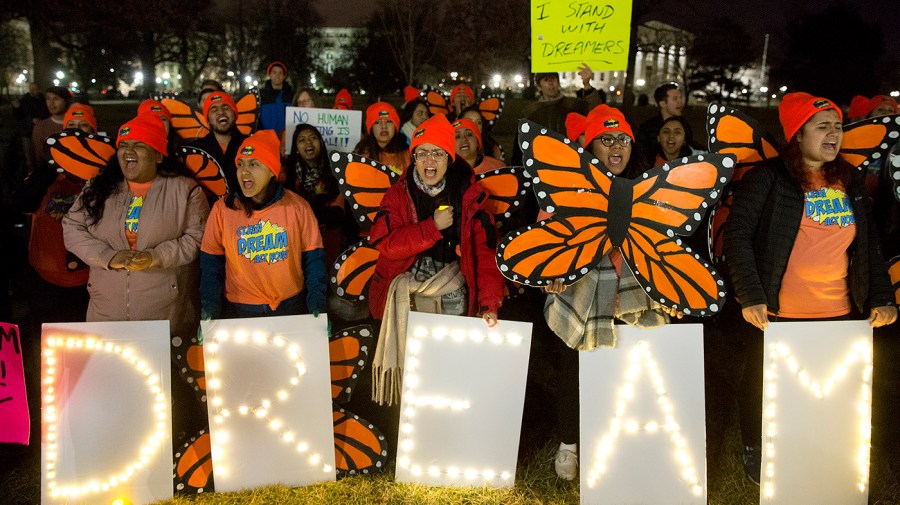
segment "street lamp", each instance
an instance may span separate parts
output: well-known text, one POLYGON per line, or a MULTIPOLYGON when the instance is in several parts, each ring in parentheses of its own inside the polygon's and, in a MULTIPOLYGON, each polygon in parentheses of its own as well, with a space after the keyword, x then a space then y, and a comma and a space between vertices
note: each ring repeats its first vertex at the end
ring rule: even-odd
POLYGON ((65 76, 64 72, 60 70, 55 73, 56 78, 59 79, 63 79, 65 76))

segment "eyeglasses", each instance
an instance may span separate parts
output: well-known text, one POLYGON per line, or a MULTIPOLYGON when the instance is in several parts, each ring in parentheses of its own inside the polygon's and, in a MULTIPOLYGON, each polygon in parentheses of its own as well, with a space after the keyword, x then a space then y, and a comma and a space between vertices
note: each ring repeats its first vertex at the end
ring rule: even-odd
POLYGON ((626 134, 622 134, 618 136, 606 135, 599 136, 599 139, 602 144, 607 147, 611 147, 617 142, 623 147, 627 147, 631 145, 632 141, 632 138, 626 134))
POLYGON ((447 159, 448 153, 441 149, 436 149, 429 151, 424 150, 416 151, 413 156, 416 161, 424 161, 430 157, 434 161, 439 162, 447 159))

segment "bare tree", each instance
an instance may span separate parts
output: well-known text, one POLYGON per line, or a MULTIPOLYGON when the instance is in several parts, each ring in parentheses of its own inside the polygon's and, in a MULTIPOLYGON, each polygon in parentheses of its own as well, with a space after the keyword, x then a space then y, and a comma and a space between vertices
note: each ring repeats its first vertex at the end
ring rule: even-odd
POLYGON ((410 83, 414 82, 418 67, 431 59, 435 52, 440 11, 434 3, 418 0, 380 0, 380 9, 375 15, 384 31, 392 35, 386 38, 392 56, 403 75, 405 82, 410 83))

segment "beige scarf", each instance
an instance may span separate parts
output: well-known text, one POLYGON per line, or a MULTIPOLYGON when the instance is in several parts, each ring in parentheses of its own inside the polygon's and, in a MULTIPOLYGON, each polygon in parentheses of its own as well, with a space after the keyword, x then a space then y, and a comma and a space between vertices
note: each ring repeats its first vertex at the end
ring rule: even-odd
POLYGON ((458 262, 454 261, 446 266, 429 279, 421 282, 415 281, 409 271, 399 275, 390 283, 383 318, 372 366, 373 380, 372 399, 380 405, 392 405, 400 400, 402 369, 405 350, 408 315, 411 309, 410 296, 415 297, 416 307, 418 312, 441 313, 441 296, 463 288, 466 284, 465 276, 461 273, 458 262))

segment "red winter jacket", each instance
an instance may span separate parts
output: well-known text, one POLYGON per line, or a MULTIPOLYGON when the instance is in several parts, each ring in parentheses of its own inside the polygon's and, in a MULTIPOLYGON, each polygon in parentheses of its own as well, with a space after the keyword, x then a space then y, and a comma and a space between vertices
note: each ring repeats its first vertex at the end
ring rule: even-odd
MULTIPOLYGON (((419 254, 431 248, 442 236, 431 218, 420 222, 411 196, 407 186, 407 178, 403 177, 388 190, 381 203, 381 207, 370 233, 370 243, 380 252, 369 290, 369 308, 374 317, 381 320, 384 310, 389 286, 396 276, 409 270, 419 254)), ((470 187, 463 195, 460 246, 460 269, 466 279, 468 291, 469 316, 487 312, 497 313, 503 297, 504 280, 496 264, 497 233, 491 215, 482 209, 482 202, 488 197, 482 187, 473 180, 470 187)))

